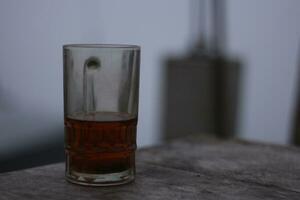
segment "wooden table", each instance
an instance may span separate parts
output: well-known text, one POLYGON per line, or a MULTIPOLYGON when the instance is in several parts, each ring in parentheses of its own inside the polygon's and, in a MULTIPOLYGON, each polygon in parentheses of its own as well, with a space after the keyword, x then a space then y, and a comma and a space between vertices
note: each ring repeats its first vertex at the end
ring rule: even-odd
POLYGON ((64 164, 62 163, 0 174, 0 200, 50 199, 57 200, 121 200, 154 200, 158 199, 167 200, 201 199, 205 200, 218 199, 226 200, 273 199, 300 199, 300 148, 248 143, 239 141, 228 141, 202 140, 195 137, 176 140, 166 145, 138 150, 137 155, 137 174, 135 182, 127 185, 111 187, 90 187, 74 185, 66 182, 64 178, 64 164))

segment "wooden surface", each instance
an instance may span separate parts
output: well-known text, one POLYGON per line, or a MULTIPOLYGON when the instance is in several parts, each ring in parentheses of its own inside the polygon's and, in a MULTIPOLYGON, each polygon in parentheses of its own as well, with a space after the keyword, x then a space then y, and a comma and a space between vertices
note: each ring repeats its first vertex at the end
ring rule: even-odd
POLYGON ((0 200, 7 200, 30 199, 79 200, 83 199, 90 200, 117 200, 122 199, 129 200, 154 200, 159 199, 168 200, 201 199, 205 200, 220 199, 225 200, 276 199, 300 199, 300 149, 293 147, 287 147, 271 145, 256 144, 234 141, 219 142, 215 141, 203 141, 199 139, 191 139, 178 140, 163 146, 139 150, 137 154, 137 174, 135 182, 127 185, 111 187, 97 188, 74 185, 66 182, 64 178, 64 164, 62 163, 0 174, 0 200))

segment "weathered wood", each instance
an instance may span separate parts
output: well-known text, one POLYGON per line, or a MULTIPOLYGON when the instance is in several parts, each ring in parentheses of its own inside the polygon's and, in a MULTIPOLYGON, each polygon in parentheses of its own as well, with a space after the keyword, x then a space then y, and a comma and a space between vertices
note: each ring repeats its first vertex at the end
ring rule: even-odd
POLYGON ((135 182, 127 185, 101 188, 78 186, 66 182, 64 178, 64 163, 56 164, 7 173, 0 174, 0 200, 36 199, 73 200, 85 199, 110 200, 128 199, 132 200, 139 199, 151 200, 162 199, 166 200, 171 199, 207 199, 238 200, 261 199, 300 199, 300 148, 248 143, 236 141, 228 141, 224 142, 212 141, 200 142, 202 140, 194 139, 177 140, 166 145, 140 150, 137 154, 137 174, 135 182))

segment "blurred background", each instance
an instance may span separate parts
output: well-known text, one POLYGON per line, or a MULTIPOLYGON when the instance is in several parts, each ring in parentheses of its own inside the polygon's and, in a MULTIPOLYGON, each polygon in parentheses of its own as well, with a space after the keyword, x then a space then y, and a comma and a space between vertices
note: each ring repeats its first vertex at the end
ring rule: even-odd
POLYGON ((223 138, 235 138, 279 144, 299 144, 299 136, 297 124, 300 112, 298 103, 300 51, 299 47, 300 29, 298 20, 300 16, 300 1, 296 0, 222 0, 159 0, 149 1, 131 0, 127 1, 117 0, 104 1, 94 0, 85 1, 79 0, 29 0, 25 1, 13 0, 0 0, 0 166, 1 172, 60 161, 64 159, 63 144, 64 130, 63 126, 62 45, 69 43, 124 43, 141 45, 142 49, 138 137, 138 146, 143 147, 161 143, 166 139, 187 134, 209 134, 223 138))

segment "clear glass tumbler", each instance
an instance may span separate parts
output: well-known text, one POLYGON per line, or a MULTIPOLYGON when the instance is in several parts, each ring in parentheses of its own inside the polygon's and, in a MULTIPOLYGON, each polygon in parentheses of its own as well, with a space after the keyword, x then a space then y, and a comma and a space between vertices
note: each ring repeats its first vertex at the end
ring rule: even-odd
POLYGON ((140 51, 140 47, 135 45, 113 45, 91 44, 72 44, 63 46, 64 70, 64 110, 65 132, 66 172, 66 179, 71 182, 77 184, 98 186, 117 185, 127 183, 134 180, 135 169, 136 130, 138 115, 139 79, 140 51))

